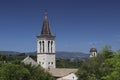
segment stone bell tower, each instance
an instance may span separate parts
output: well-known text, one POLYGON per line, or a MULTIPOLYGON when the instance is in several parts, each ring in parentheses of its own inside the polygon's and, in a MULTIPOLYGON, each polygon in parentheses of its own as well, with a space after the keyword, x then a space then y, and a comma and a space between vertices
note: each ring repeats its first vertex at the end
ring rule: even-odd
POLYGON ((55 48, 55 36, 53 36, 50 30, 50 24, 49 26, 48 16, 47 12, 45 12, 44 19, 42 27, 41 34, 37 36, 37 63, 41 65, 41 67, 46 68, 44 69, 52 68, 56 68, 56 64, 55 53, 56 53, 55 48))

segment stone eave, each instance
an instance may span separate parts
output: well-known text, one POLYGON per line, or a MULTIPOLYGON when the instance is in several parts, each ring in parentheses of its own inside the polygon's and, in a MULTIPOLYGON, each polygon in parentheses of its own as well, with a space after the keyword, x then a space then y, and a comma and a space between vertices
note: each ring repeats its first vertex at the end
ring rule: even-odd
POLYGON ((55 38, 57 36, 49 35, 38 35, 37 38, 55 38))

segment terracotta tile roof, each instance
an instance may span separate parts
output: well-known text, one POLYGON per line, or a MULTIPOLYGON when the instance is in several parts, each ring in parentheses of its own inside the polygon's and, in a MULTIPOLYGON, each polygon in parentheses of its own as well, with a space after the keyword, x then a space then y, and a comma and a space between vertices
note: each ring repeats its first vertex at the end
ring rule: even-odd
POLYGON ((63 77, 71 73, 75 73, 79 70, 78 69, 74 69, 64 68, 53 68, 46 70, 53 75, 51 76, 58 77, 63 77))

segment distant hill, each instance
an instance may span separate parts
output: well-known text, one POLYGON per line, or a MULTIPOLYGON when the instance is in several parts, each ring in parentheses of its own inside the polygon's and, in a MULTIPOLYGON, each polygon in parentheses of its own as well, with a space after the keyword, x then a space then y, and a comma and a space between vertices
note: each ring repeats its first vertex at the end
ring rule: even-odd
MULTIPOLYGON (((89 56, 89 54, 81 53, 83 52, 73 52, 61 51, 57 51, 56 54, 57 59, 58 58, 67 59, 71 59, 72 58, 77 59, 88 58, 89 56)), ((14 55, 21 54, 20 52, 10 51, 0 51, 0 54, 10 55, 14 55)), ((24 54, 28 55, 32 55, 30 54, 35 55, 36 55, 36 52, 27 52, 24 54)))
POLYGON ((21 52, 10 51, 0 51, 0 54, 11 55, 21 54, 19 53, 21 52))
POLYGON ((76 59, 88 58, 89 56, 89 54, 87 54, 80 52, 67 52, 63 51, 59 51, 56 53, 56 57, 59 58, 64 58, 62 59, 66 58, 65 59, 78 58, 76 59))

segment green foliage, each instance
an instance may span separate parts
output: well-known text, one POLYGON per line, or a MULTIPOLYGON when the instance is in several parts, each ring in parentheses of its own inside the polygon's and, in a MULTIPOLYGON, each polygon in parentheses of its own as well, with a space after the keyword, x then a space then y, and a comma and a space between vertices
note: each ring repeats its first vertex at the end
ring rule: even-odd
POLYGON ((110 46, 107 46, 103 47, 103 49, 100 54, 97 55, 99 56, 90 59, 87 61, 85 61, 83 62, 81 67, 79 67, 79 69, 77 73, 79 80, 120 80, 120 51, 116 52, 112 51, 110 46))
POLYGON ((0 61, 5 61, 6 59, 6 55, 4 55, 0 54, 0 61))
POLYGON ((97 73, 98 75, 99 73, 99 68, 98 70, 99 64, 96 60, 98 59, 94 58, 93 58, 88 61, 83 62, 82 66, 80 67, 77 73, 77 74, 79 78, 79 80, 96 80, 96 77, 98 77, 97 73))
POLYGON ((42 68, 39 66, 37 67, 29 65, 24 65, 24 67, 28 69, 30 73, 30 80, 54 80, 52 76, 42 68))
POLYGON ((39 67, 37 67, 29 65, 20 64, 19 62, 14 62, 10 63, 4 63, 6 64, 0 63, 0 80, 54 80, 54 79, 48 72, 44 71, 45 70, 38 66, 39 67))
POLYGON ((104 46, 101 53, 103 55, 105 59, 109 58, 113 58, 115 54, 114 53, 111 49, 111 47, 109 46, 104 46))
POLYGON ((102 76, 102 80, 120 80, 120 60, 118 56, 117 58, 113 58, 109 59, 106 60, 103 65, 104 67, 102 69, 102 73, 105 75, 102 76))
POLYGON ((9 63, 7 64, 3 64, 0 68, 0 80, 28 80, 29 78, 30 73, 29 72, 27 69, 19 65, 9 63))
POLYGON ((81 66, 79 65, 81 65, 83 61, 77 60, 64 59, 57 59, 56 64, 57 68, 77 68, 81 66))

